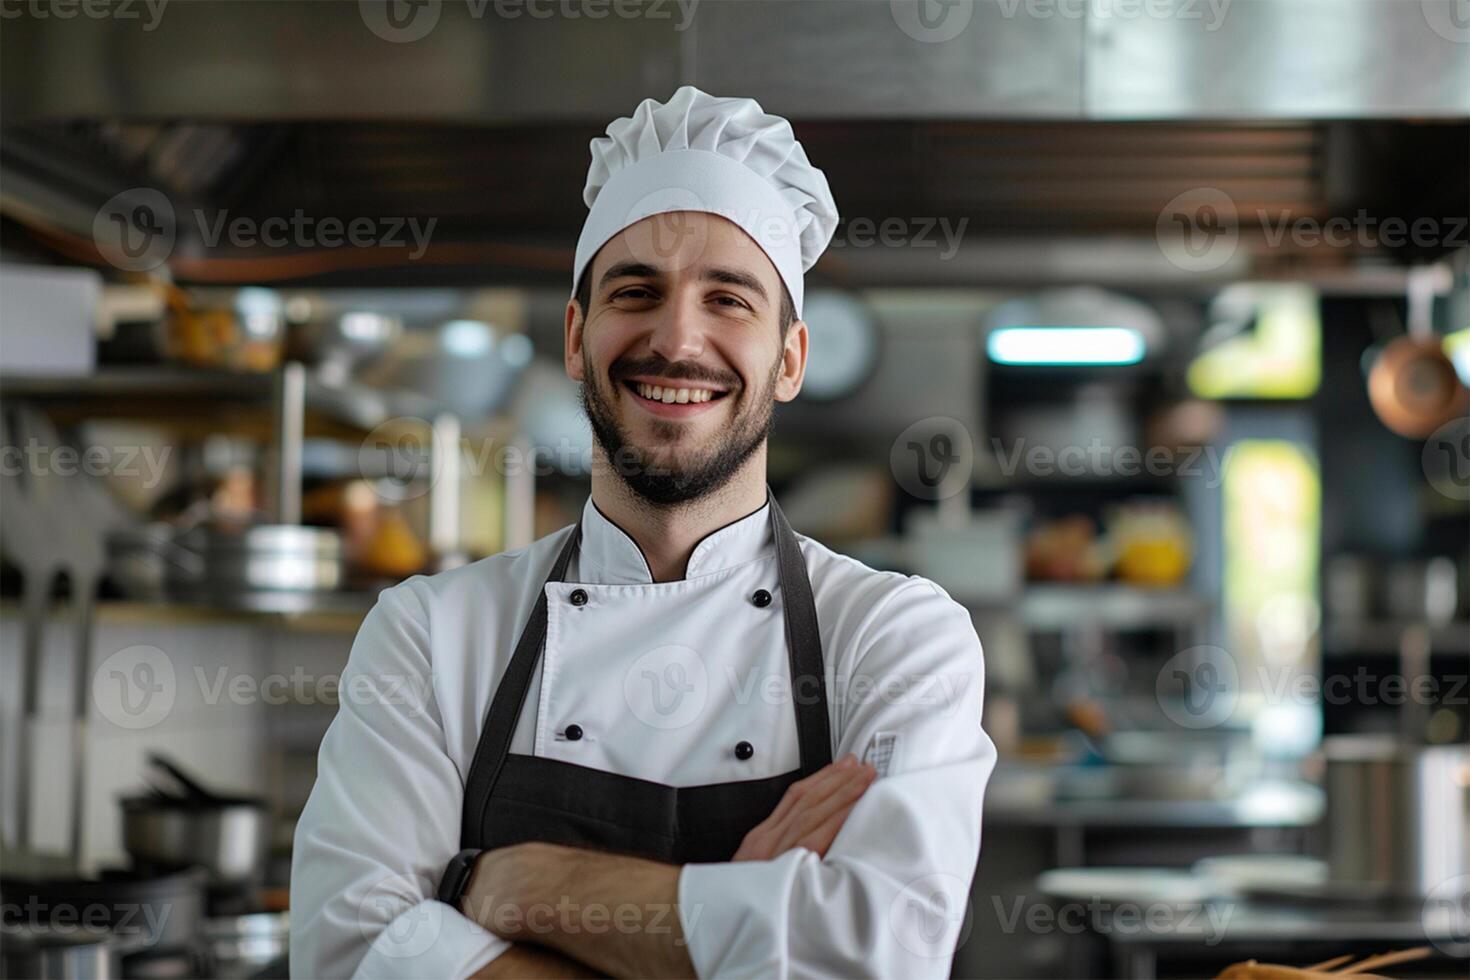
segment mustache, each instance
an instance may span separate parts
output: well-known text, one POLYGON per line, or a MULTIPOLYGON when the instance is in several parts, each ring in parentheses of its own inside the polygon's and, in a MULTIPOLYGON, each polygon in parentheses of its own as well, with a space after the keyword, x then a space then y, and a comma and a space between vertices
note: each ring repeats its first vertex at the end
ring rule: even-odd
POLYGON ((646 376, 659 377, 674 381, 680 380, 711 383, 732 391, 741 386, 740 377, 691 362, 671 362, 659 355, 648 357, 627 357, 618 359, 609 368, 609 378, 615 382, 635 376, 646 376))

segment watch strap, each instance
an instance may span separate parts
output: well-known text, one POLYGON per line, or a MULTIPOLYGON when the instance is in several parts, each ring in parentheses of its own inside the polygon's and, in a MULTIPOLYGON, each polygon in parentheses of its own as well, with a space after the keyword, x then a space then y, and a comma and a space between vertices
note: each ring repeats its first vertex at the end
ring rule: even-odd
POLYGON ((436 896, 438 900, 458 909, 465 889, 468 884, 477 858, 482 853, 481 849, 472 848, 460 851, 449 862, 439 884, 436 896))

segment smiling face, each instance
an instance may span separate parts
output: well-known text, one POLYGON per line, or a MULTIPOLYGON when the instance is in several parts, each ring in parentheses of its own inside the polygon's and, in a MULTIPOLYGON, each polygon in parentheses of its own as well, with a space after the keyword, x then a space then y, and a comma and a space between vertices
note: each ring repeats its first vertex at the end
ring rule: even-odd
POLYGON ((673 212, 649 217, 624 230, 603 246, 585 272, 587 310, 574 300, 567 307, 565 358, 568 375, 582 384, 583 403, 598 443, 613 468, 634 492, 651 503, 667 505, 698 499, 724 486, 745 466, 758 464, 764 481, 764 448, 776 401, 790 401, 799 391, 807 354, 807 326, 797 319, 782 331, 784 286, 768 257, 740 228, 723 218, 700 212, 673 212))

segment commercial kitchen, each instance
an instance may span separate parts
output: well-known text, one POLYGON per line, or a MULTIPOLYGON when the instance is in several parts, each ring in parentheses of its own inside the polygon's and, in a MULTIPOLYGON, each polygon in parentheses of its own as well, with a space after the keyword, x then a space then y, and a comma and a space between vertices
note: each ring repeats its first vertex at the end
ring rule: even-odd
MULTIPOLYGON (((929 809, 929 791, 975 801, 979 850, 965 843, 963 867, 914 864, 895 891, 841 892, 782 921, 819 946, 831 914, 852 930, 832 945, 877 952, 872 959, 772 959, 766 969, 716 968, 695 928, 680 918, 699 975, 953 975, 962 978, 1465 976, 1470 965, 1470 12, 1463 0, 363 0, 363 2, 0 2, 0 977, 412 975, 391 957, 364 957, 407 893, 431 899, 447 886, 406 873, 345 916, 336 959, 297 946, 322 945, 302 875, 334 880, 301 842, 331 840, 306 807, 329 762, 350 757, 322 747, 333 720, 414 703, 437 722, 459 711, 441 674, 401 677, 392 691, 349 669, 383 633, 388 598, 476 576, 501 552, 547 555, 521 589, 536 598, 548 659, 567 609, 600 607, 594 579, 548 576, 547 536, 577 525, 583 549, 622 534, 593 475, 604 454, 589 425, 586 383, 572 378, 573 274, 637 216, 699 215, 756 238, 810 342, 799 394, 777 404, 764 453, 781 586, 773 582, 702 628, 784 609, 793 680, 817 623, 803 633, 780 520, 864 581, 937 585, 951 630, 978 637, 984 674, 956 676, 933 668, 832 675, 842 623, 823 622, 833 723, 871 704, 915 723, 853 750, 876 780, 828 844, 804 856, 832 884, 862 863, 858 822, 890 827, 896 841, 929 809), (763 178, 829 236, 781 248, 674 185, 584 249, 617 149, 673 159, 703 117, 727 126, 721 167, 756 145, 780 160, 763 178), (984 764, 924 783, 925 731, 944 731, 987 752, 984 764)), ((811 712, 771 709, 759 680, 707 674, 674 639, 598 648, 632 665, 608 697, 671 746, 690 736, 657 699, 661 681, 725 712, 752 711, 721 773, 768 764, 811 712)), ((713 393, 626 385, 670 430, 713 393)), ((397 798, 396 757, 357 745, 350 776, 397 798)), ((542 752, 608 751, 589 710, 542 752)), ((900 647, 925 650, 941 628, 925 620, 892 627, 900 647)), ((467 751, 496 681, 463 684, 472 724, 467 751)), ((510 655, 535 613, 470 659, 510 655)), ((727 774, 714 812, 740 804, 742 787, 727 774)), ((405 943, 445 941, 438 919, 405 943)), ((431 833, 412 820, 405 854, 431 833)))

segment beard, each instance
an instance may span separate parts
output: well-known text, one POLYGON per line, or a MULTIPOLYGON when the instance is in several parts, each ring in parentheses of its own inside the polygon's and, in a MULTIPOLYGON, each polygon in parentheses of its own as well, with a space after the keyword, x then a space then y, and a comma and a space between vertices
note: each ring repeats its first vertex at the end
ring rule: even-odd
MULTIPOLYGON (((671 442, 665 461, 658 459, 649 447, 636 445, 619 418, 611 395, 588 360, 584 351, 584 382, 580 396, 596 440, 606 455, 612 469, 636 495, 651 504, 666 506, 696 501, 723 488, 768 437, 774 423, 774 387, 782 361, 778 358, 763 390, 754 393, 729 424, 721 427, 712 445, 681 450, 672 444, 685 424, 658 419, 651 420, 655 438, 666 438, 671 442)), ((614 385, 619 384, 618 378, 641 374, 689 380, 715 380, 707 373, 669 373, 670 362, 656 355, 652 358, 619 360, 608 369, 614 385)), ((746 393, 744 386, 729 386, 725 399, 746 393)))

